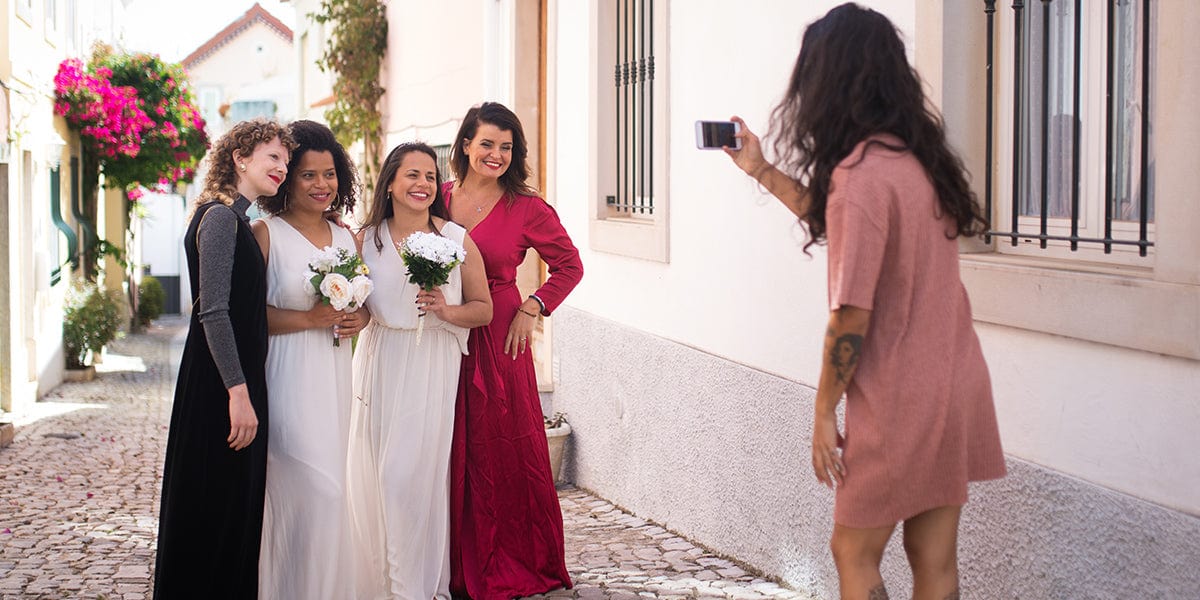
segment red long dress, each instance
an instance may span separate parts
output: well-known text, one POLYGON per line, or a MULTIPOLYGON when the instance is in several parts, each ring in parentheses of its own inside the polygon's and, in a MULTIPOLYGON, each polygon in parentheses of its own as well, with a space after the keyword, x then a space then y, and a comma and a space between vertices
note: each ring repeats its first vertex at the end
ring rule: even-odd
MULTIPOLYGON (((562 226, 554 209, 538 197, 517 196, 510 202, 503 198, 470 233, 482 256, 494 307, 493 322, 471 331, 461 371, 451 455, 451 592, 480 600, 505 600, 573 586, 565 565, 562 514, 552 478, 531 353, 521 353, 515 361, 502 351, 510 323, 524 299, 516 286, 516 272, 528 249, 533 247, 548 264, 550 276, 537 292, 549 315, 581 280, 583 269, 578 252, 562 226)), ((451 200, 452 182, 443 189, 448 206, 451 200)))

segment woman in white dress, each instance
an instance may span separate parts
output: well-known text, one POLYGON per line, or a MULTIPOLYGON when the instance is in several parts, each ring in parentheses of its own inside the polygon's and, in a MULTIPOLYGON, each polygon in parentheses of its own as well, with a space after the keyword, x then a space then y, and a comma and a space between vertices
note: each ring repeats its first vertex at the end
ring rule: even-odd
POLYGON ((338 600, 355 598, 353 575, 354 569, 346 489, 346 465, 352 396, 350 339, 370 321, 368 311, 342 312, 321 302, 305 275, 314 252, 330 245, 357 252, 353 234, 329 221, 327 215, 354 207, 355 172, 347 154, 326 126, 310 121, 296 121, 288 127, 298 146, 293 152, 286 178, 275 197, 264 198, 259 206, 270 215, 251 224, 267 265, 267 311, 269 338, 266 374, 270 415, 265 504, 259 568, 259 598, 266 600, 338 600), (332 343, 335 335, 343 339, 338 348, 332 343))
POLYGON ((351 504, 356 545, 359 553, 358 598, 424 600, 449 597, 449 462, 458 380, 469 329, 491 322, 492 306, 481 256, 463 227, 448 221, 433 149, 422 143, 407 143, 394 148, 384 162, 364 229, 359 233, 363 259, 369 267, 376 289, 366 302, 373 319, 360 338, 354 358, 354 399, 349 462, 351 504), (395 245, 415 232, 435 232, 461 243, 466 251, 465 261, 451 273, 448 283, 427 293, 407 281, 408 272, 395 245), (419 312, 425 313, 420 345, 416 345, 419 312))

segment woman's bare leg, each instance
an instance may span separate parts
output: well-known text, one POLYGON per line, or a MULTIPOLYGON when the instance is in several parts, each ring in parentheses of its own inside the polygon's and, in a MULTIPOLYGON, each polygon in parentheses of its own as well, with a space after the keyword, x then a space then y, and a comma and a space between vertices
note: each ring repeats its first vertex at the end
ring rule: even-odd
POLYGON ((831 547, 839 575, 840 596, 842 600, 886 600, 888 596, 879 569, 884 549, 894 529, 894 525, 877 528, 851 528, 835 524, 831 543, 831 547))
POLYGON ((961 506, 944 506, 924 512, 904 521, 903 534, 904 547, 913 572, 913 600, 958 600, 957 535, 961 506))

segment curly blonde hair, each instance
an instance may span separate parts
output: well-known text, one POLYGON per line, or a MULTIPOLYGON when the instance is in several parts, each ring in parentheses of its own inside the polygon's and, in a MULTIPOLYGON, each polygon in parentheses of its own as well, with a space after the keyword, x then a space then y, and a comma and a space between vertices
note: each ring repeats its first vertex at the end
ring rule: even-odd
POLYGON ((206 158, 208 169, 203 189, 193 202, 188 217, 189 219, 198 207, 215 199, 227 205, 232 205, 238 196, 237 185, 238 177, 233 157, 234 153, 243 156, 250 156, 257 146, 277 138, 290 152, 297 146, 288 129, 280 123, 262 118, 257 118, 237 123, 216 141, 209 150, 206 158))

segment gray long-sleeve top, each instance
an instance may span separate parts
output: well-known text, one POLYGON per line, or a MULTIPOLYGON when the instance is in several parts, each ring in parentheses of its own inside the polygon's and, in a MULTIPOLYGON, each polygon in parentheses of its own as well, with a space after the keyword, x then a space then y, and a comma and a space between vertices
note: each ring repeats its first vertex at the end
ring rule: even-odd
POLYGON ((203 324, 207 342, 216 366, 227 389, 246 382, 241 367, 235 338, 229 315, 229 305, 238 221, 242 221, 243 226, 249 227, 249 219, 246 212, 250 205, 249 200, 239 195, 232 206, 218 205, 211 208, 204 214, 197 230, 197 243, 200 256, 199 266, 200 293, 197 303, 198 319, 203 324))

